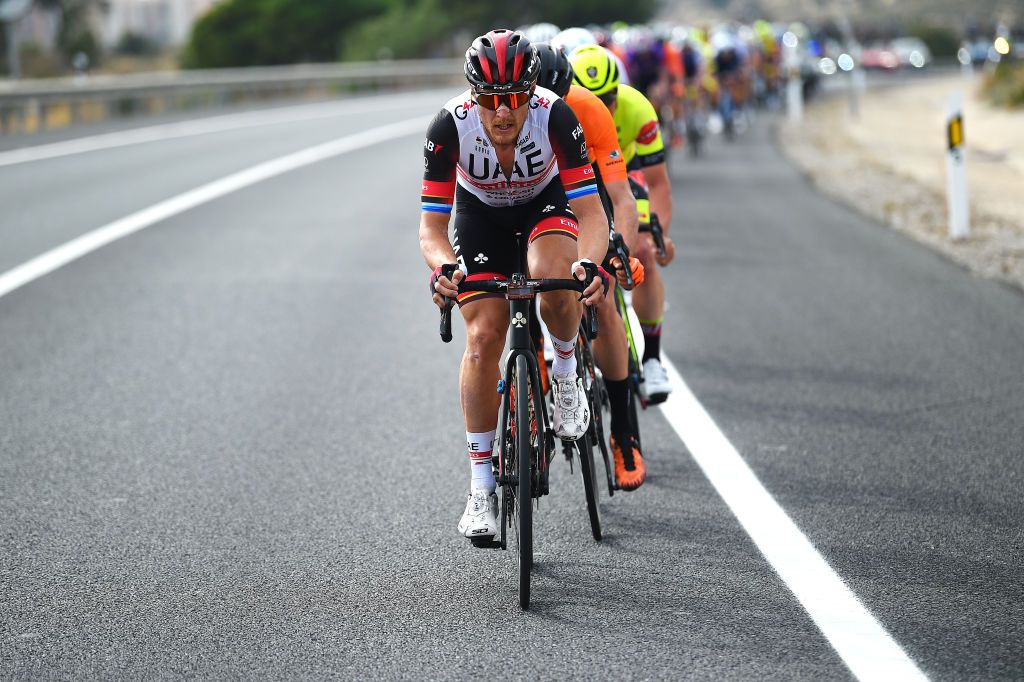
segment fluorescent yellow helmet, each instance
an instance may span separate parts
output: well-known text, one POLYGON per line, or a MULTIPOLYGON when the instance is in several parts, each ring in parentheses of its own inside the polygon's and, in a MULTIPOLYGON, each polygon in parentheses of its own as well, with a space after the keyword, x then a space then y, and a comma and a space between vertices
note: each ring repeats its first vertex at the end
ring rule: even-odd
POLYGON ((597 45, 583 45, 575 49, 569 56, 569 60, 573 67, 575 82, 586 88, 599 97, 616 89, 619 83, 619 69, 614 55, 604 48, 597 45))

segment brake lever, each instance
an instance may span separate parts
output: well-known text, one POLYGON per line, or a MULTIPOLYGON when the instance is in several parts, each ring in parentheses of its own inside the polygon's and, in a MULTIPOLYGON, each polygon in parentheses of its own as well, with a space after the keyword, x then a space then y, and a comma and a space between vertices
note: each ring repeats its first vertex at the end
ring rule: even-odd
MULTIPOLYGON (((443 297, 443 306, 440 312, 440 328, 439 332, 443 342, 448 343, 452 340, 451 321, 451 311, 453 300, 448 297, 443 297)), ((445 264, 441 266, 441 276, 451 279, 458 268, 458 264, 445 264)))

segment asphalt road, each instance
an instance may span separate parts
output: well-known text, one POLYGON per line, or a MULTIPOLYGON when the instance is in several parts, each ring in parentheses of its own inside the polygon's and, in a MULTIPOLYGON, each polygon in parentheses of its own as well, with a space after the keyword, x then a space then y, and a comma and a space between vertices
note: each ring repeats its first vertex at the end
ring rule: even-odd
MULTIPOLYGON (((642 415, 651 478, 641 491, 604 500, 605 542, 590 540, 580 478, 556 459, 552 490, 536 517, 537 559, 531 612, 517 609, 510 556, 470 548, 454 531, 465 500, 467 468, 455 380, 462 330, 447 347, 439 341, 416 239, 421 136, 411 135, 302 168, 219 198, 96 251, 0 298, 0 676, 14 678, 174 677, 537 678, 847 679, 851 674, 786 584, 777 576, 658 411, 642 415)), ((766 120, 730 145, 712 139, 704 159, 673 158, 680 258, 665 272, 670 303, 663 346, 703 405, 795 523, 926 675, 935 679, 1012 679, 1024 676, 1024 295, 972 276, 920 246, 818 196, 775 150, 766 120)), ((440 92, 365 112, 227 131, 0 167, 0 273, 89 230, 218 177, 314 144, 421 114, 425 123, 447 95, 440 92)))

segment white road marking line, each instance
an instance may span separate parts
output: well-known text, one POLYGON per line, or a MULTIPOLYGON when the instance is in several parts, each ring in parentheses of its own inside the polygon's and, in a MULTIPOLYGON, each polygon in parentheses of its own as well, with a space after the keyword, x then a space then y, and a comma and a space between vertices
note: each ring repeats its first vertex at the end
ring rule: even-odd
POLYGON ((349 101, 320 103, 214 116, 172 123, 153 125, 16 149, 0 152, 0 167, 139 144, 268 125, 315 120, 348 114, 358 114, 422 106, 423 97, 404 95, 377 97, 349 101))
POLYGON ((853 674, 860 680, 927 680, 922 672, 837 575, 765 488, 696 398, 672 363, 663 354, 663 363, 675 390, 661 407, 663 414, 686 445, 702 470, 765 557, 790 589, 853 674))
POLYGON ((425 129, 426 122, 423 116, 371 129, 308 148, 255 166, 201 186, 91 231, 16 267, 0 275, 0 297, 77 259, 113 242, 187 210, 262 181, 326 159, 392 139, 421 132, 425 129))

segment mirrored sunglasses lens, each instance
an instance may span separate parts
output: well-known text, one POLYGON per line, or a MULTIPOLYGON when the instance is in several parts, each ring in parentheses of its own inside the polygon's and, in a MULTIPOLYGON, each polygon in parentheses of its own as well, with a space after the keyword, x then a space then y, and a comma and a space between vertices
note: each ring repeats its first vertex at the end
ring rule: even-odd
POLYGON ((529 101, 530 93, 526 92, 524 93, 510 93, 508 96, 508 103, 511 109, 516 109, 524 105, 529 101))
POLYGON ((499 100, 501 96, 493 94, 476 94, 476 100, 477 104, 482 107, 489 110, 496 110, 500 104, 499 100))

